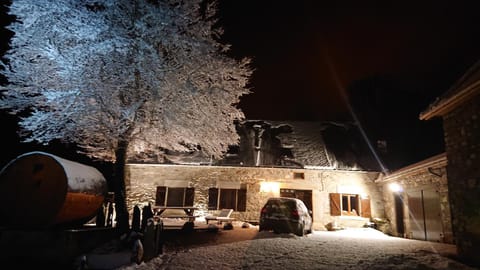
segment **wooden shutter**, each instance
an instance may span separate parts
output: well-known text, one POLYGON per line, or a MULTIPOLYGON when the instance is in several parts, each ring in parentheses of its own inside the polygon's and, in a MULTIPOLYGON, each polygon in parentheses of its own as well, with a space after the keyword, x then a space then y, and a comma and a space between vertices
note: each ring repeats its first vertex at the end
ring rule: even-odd
POLYGON ((340 216, 341 214, 341 209, 340 202, 341 194, 337 193, 330 193, 330 212, 332 216, 340 216))
POLYGON ((156 206, 165 206, 166 186, 157 186, 156 192, 155 203, 156 206))
POLYGON ((194 202, 194 188, 186 188, 185 191, 185 197, 184 206, 193 206, 194 202))
POLYGON ((240 189, 239 191, 238 189, 237 207, 237 211, 246 211, 246 198, 247 190, 245 189, 240 189))
POLYGON ((371 217, 371 213, 370 198, 361 198, 361 216, 364 217, 369 218, 371 217))
POLYGON ((209 189, 208 202, 208 209, 211 210, 217 210, 218 194, 218 188, 211 188, 209 189))

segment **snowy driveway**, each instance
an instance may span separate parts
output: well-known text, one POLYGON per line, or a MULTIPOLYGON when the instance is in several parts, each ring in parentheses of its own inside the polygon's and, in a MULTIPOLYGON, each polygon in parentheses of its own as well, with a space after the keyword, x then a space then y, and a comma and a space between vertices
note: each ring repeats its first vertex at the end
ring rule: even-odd
POLYGON ((124 267, 120 269, 255 269, 326 269, 330 270, 341 269, 445 269, 458 270, 475 269, 462 264, 447 257, 455 254, 455 246, 453 245, 391 237, 373 229, 361 228, 333 232, 325 231, 317 231, 304 237, 299 237, 292 234, 276 234, 269 232, 258 232, 255 239, 229 243, 219 244, 166 252, 162 255, 146 263, 124 267))

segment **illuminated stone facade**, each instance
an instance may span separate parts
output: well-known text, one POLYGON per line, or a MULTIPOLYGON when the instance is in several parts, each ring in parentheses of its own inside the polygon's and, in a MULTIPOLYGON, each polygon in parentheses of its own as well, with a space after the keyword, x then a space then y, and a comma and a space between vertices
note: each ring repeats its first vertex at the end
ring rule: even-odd
POLYGON ((440 97, 424 112, 420 114, 420 119, 427 120, 440 116, 443 120, 445 143, 448 162, 447 170, 449 194, 452 217, 452 224, 455 242, 457 246, 459 257, 480 267, 480 258, 477 253, 480 248, 480 151, 480 62, 478 62, 448 91, 440 97))
POLYGON ((371 219, 358 216, 331 216, 329 193, 346 193, 366 196, 370 199, 371 217, 384 218, 384 212, 382 196, 374 182, 379 174, 375 172, 332 170, 296 169, 276 168, 246 167, 212 166, 165 165, 151 164, 128 164, 126 168, 127 182, 127 202, 130 213, 135 205, 155 204, 156 186, 170 186, 195 188, 194 205, 200 209, 196 213, 202 216, 208 214, 208 189, 212 187, 226 187, 233 188, 242 186, 247 188, 247 202, 246 211, 235 211, 232 215, 235 219, 246 221, 258 221, 261 208, 268 198, 272 196, 278 196, 281 189, 305 190, 311 192, 314 223, 314 230, 325 230, 326 224, 334 222, 337 226, 352 227, 362 227, 371 219), (267 191, 262 189, 263 183, 271 183, 272 189, 267 191), (297 178, 300 174, 303 178, 297 178))
POLYGON ((480 259, 478 256, 478 250, 480 247, 480 95, 477 95, 475 99, 470 101, 469 103, 444 116, 444 126, 446 147, 449 163, 447 168, 448 172, 450 194, 451 198, 451 205, 454 217, 453 221, 458 245, 461 252, 467 256, 476 258, 476 264, 480 265, 480 259))
POLYGON ((385 212, 386 216, 390 221, 392 234, 397 236, 416 239, 442 242, 449 243, 453 243, 453 238, 451 222, 451 215, 448 194, 447 178, 446 169, 447 164, 446 153, 438 155, 403 168, 389 174, 381 178, 377 182, 383 194, 383 199, 385 202, 385 212))

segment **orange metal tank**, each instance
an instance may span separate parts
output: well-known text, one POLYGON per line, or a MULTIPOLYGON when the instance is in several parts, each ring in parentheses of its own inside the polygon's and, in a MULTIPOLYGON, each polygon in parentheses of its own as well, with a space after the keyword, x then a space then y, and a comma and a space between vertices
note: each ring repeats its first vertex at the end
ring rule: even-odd
POLYGON ((30 152, 19 156, 8 163, 0 172, 0 225, 8 227, 35 228, 43 228, 66 224, 83 224, 95 216, 102 205, 108 190, 106 181, 102 174, 96 168, 61 158, 45 152, 30 152))

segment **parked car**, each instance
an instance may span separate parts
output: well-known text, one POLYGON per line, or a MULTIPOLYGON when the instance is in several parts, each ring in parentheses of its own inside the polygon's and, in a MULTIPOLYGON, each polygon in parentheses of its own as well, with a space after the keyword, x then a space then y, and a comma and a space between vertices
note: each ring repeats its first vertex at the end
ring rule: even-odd
POLYGON ((276 233, 286 232, 287 233, 293 233, 302 237, 306 233, 312 233, 312 212, 308 210, 303 201, 295 198, 281 197, 274 197, 268 199, 266 203, 261 210, 259 225, 259 231, 267 231, 272 230, 276 233))

